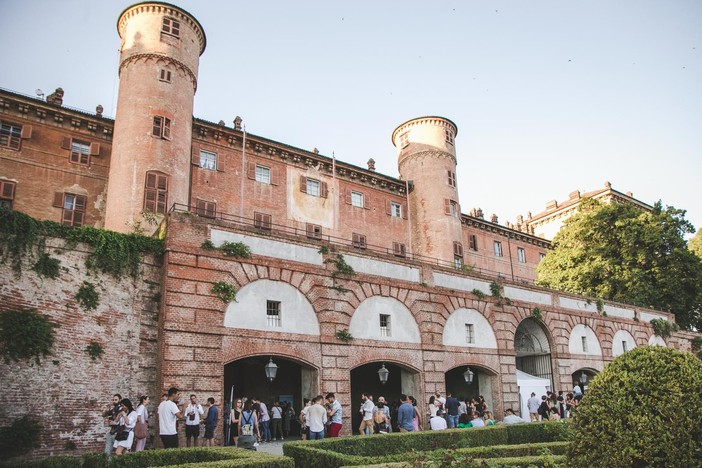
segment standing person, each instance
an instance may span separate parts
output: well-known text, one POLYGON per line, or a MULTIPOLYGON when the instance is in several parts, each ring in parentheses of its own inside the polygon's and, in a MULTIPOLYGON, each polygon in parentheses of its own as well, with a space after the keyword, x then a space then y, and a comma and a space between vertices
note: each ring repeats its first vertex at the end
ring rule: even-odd
POLYGON ((205 431, 204 437, 202 442, 202 446, 214 446, 214 432, 218 424, 218 410, 215 404, 215 400, 213 397, 209 397, 207 401, 207 405, 208 409, 206 418, 204 419, 205 431))
POLYGON ((283 436, 282 425, 282 421, 283 411, 278 401, 275 401, 271 409, 271 433, 273 440, 278 440, 279 436, 281 441, 284 440, 283 436))
POLYGON ((283 431, 284 437, 289 437, 291 430, 291 423, 295 416, 295 412, 290 402, 285 402, 283 410, 283 431))
POLYGON ((539 416, 538 411, 539 413, 540 400, 536 396, 536 395, 533 391, 530 397, 527 402, 527 406, 530 416, 530 422, 539 422, 539 416))
POLYGON ((374 430, 374 434, 385 434, 389 432, 389 418, 384 410, 388 409, 384 402, 380 397, 376 409, 373 415, 374 430))
POLYGON ((392 420, 391 415, 391 411, 390 407, 383 396, 378 396, 378 404, 376 407, 376 411, 381 410, 385 414, 387 422, 387 432, 390 433, 392 432, 392 426, 391 422, 392 420))
POLYGON ((175 387, 171 387, 168 391, 166 400, 162 401, 158 408, 160 438, 163 444, 164 448, 178 448, 178 439, 176 425, 177 418, 182 418, 182 414, 176 403, 180 397, 179 390, 175 387))
POLYGON ((342 408, 340 403, 336 399, 334 393, 326 393, 326 399, 329 405, 328 413, 327 414, 328 418, 331 422, 329 429, 329 437, 338 437, 340 431, 342 427, 342 408))
POLYGON ((115 393, 112 398, 112 406, 108 407, 103 413, 105 423, 110 428, 106 431, 105 448, 104 450, 109 460, 112 456, 116 433, 119 426, 118 422, 115 421, 121 410, 121 395, 115 393))
POLYGON ((243 410, 242 399, 236 399, 233 407, 230 413, 230 431, 232 439, 233 446, 237 447, 237 444, 239 433, 240 422, 241 414, 243 410))
POLYGON ((431 395, 429 401, 429 417, 432 418, 432 417, 436 416, 439 406, 437 405, 438 401, 435 395, 431 395))
POLYGON ((547 395, 542 395, 541 399, 542 401, 539 407, 538 412, 538 413, 541 418, 541 420, 548 420, 548 419, 550 415, 550 407, 548 403, 548 399, 547 395))
POLYGON ((409 399, 406 395, 402 394, 400 398, 402 403, 398 410, 398 414, 397 421, 400 432, 410 432, 414 431, 414 426, 413 421, 415 413, 415 410, 411 403, 409 399))
POLYGON ((271 442, 270 421, 270 415, 268 411, 267 407, 265 403, 257 399, 256 401, 259 405, 260 419, 259 418, 260 426, 262 432, 261 436, 263 441, 267 442, 271 442))
MULTIPOLYGON (((150 398, 147 396, 141 396, 139 404, 136 411, 137 415, 137 425, 146 425, 146 437, 141 438, 137 438, 135 452, 143 451, 145 447, 146 443, 148 439, 148 425, 149 417, 148 410, 145 406, 149 404, 150 398)), ((135 431, 135 437, 137 435, 135 431)))
POLYGON ((448 428, 452 429, 457 427, 459 415, 459 408, 460 404, 457 398, 453 397, 451 392, 447 392, 446 405, 445 403, 446 410, 448 414, 448 428))
POLYGON ((410 400, 414 410, 413 425, 414 431, 420 431, 422 428, 422 423, 421 416, 417 407, 417 403, 416 399, 412 396, 408 396, 409 400, 410 400))
POLYGON ((311 400, 304 398, 303 401, 304 406, 299 415, 299 419, 301 426, 301 439, 305 440, 309 439, 308 410, 311 405, 311 400))
POLYGON ((373 402, 369 394, 363 392, 362 397, 363 403, 361 407, 360 411, 362 415, 362 421, 359 427, 359 432, 361 435, 366 434, 373 434, 373 423, 372 418, 374 406, 373 402), (368 432, 365 430, 368 429, 368 432))
POLYGON ((114 443, 115 455, 120 456, 124 454, 124 452, 129 451, 134 441, 134 434, 133 430, 136 425, 138 417, 130 400, 126 398, 121 400, 121 410, 118 415, 117 419, 122 427, 122 434, 117 434, 116 439, 114 443))
POLYGON ((257 412, 254 409, 253 399, 251 399, 246 402, 245 409, 242 411, 239 424, 240 426, 238 443, 246 443, 244 438, 254 441, 252 445, 255 447, 259 445, 255 436, 259 434, 259 424, 257 412))
POLYGON ((190 402, 186 408, 184 414, 185 415, 186 435, 186 446, 191 448, 191 439, 194 439, 194 446, 197 446, 197 442, 200 430, 200 419, 204 414, 204 410, 199 403, 195 394, 190 394, 190 402))
POLYGON ((309 428, 309 439, 313 440, 324 439, 324 430, 327 419, 327 411, 321 404, 323 397, 319 395, 312 400, 312 404, 307 411, 307 417, 309 428))

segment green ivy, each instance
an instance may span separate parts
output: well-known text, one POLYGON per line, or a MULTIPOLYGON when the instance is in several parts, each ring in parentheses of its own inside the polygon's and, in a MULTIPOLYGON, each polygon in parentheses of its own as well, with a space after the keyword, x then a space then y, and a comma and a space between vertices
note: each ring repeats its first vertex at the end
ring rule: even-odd
POLYGON ((201 248, 205 250, 216 250, 216 248, 210 239, 203 241, 202 245, 201 243, 201 248))
POLYGON ((604 307, 605 305, 603 300, 601 299, 597 299, 596 302, 596 308, 598 312, 599 313, 606 316, 605 314, 604 307))
POLYGON ((335 277, 339 275, 347 275, 351 276, 356 274, 355 270, 351 266, 346 263, 343 254, 337 254, 335 258, 330 258, 324 261, 327 263, 335 264, 336 270, 332 273, 332 277, 335 277))
POLYGON ((535 319, 539 321, 543 321, 543 318, 541 309, 539 307, 535 307, 532 311, 532 315, 535 319))
POLYGON ((490 283, 489 287, 491 294, 492 298, 498 298, 498 299, 502 298, 502 289, 500 284, 494 281, 490 283))
POLYGON ((329 253, 329 247, 325 245, 321 245, 318 251, 319 254, 325 255, 329 253))
POLYGON ((18 362, 25 359, 34 360, 36 364, 40 365, 40 358, 51 355, 54 341, 55 329, 58 325, 50 320, 47 316, 40 314, 35 309, 10 309, 0 314, 0 350, 4 360, 8 365, 11 361, 18 362))
POLYGON ((5 459, 24 454, 39 446, 39 440, 42 427, 39 423, 31 419, 26 415, 21 418, 14 420, 9 427, 0 428, 0 459, 5 459))
POLYGON ((352 340, 353 336, 351 335, 347 329, 342 329, 337 331, 335 335, 337 339, 344 342, 348 342, 352 340))
POLYGON ((0 209, 0 260, 4 261, 9 258, 16 276, 20 276, 22 258, 26 255, 33 256, 33 251, 42 238, 49 237, 64 238, 69 248, 81 242, 90 245, 93 249, 86 259, 86 267, 103 272, 119 278, 127 274, 136 277, 139 273, 139 268, 143 254, 152 254, 158 257, 162 256, 164 249, 162 240, 135 234, 124 234, 86 226, 78 227, 70 227, 49 221, 38 221, 21 212, 0 209))
POLYGON ((476 288, 472 290, 471 293, 480 299, 482 299, 486 297, 487 296, 484 292, 479 289, 476 288))
POLYGON ((251 251, 249 247, 245 244, 240 242, 234 243, 225 241, 219 248, 225 256, 235 257, 242 258, 251 258, 251 251))
POLYGON ((86 346, 85 350, 91 360, 95 361, 99 358, 101 358, 104 353, 103 345, 97 341, 91 340, 89 344, 86 346))
POLYGON ((237 291, 235 287, 225 282, 220 281, 213 284, 211 291, 214 294, 224 303, 229 303, 236 300, 236 295, 237 291))
POLYGON ((80 287, 78 291, 74 296, 79 305, 80 305, 87 310, 95 310, 99 304, 99 294, 92 283, 84 281, 80 287))
POLYGON ((697 355, 698 358, 702 359, 702 337, 696 337, 691 340, 691 348, 693 353, 697 355))
POLYGON ((48 253, 42 252, 37 260, 33 265, 32 270, 36 272, 39 276, 46 277, 54 279, 59 276, 60 264, 60 260, 58 259, 52 258, 48 253))
POLYGON ((679 331, 679 327, 676 323, 672 323, 664 319, 654 318, 650 322, 656 335, 664 339, 669 338, 673 332, 679 331))

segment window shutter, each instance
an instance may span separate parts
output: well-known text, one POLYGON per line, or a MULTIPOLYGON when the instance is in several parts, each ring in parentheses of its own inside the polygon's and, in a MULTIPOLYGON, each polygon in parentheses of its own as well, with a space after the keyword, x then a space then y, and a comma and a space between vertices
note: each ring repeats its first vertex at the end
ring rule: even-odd
POLYGON ((196 166, 199 166, 200 164, 200 156, 199 151, 193 151, 191 148, 191 163, 196 166))
POLYGON ((470 235, 469 238, 469 248, 472 250, 477 251, 477 239, 476 235, 470 235))
POLYGON ((315 232, 314 225, 310 223, 307 223, 306 227, 307 237, 313 237, 315 236, 315 232))
POLYGON ((451 200, 449 199, 444 199, 445 214, 450 215, 451 213, 451 200))
POLYGON ((328 196, 328 187, 326 182, 321 182, 320 180, 320 197, 325 198, 329 197, 328 196))
POLYGON ((346 189, 345 192, 345 203, 348 204, 352 204, 352 192, 350 189, 346 189))
POLYGON ((403 219, 408 219, 408 209, 407 204, 402 204, 401 207, 402 211, 402 215, 403 219))
POLYGON ((63 137, 61 147, 62 149, 71 150, 71 142, 72 138, 70 137, 63 137))
POLYGON ((201 200, 196 200, 196 212, 198 216, 203 216, 205 215, 206 207, 206 202, 201 200))
POLYGON ((53 205, 54 207, 63 208, 63 203, 64 193, 62 192, 55 192, 54 194, 53 205))
POLYGON ((368 195, 364 194, 363 201, 364 207, 365 209, 369 209, 371 208, 370 203, 370 198, 368 195))
POLYGON ((162 137, 165 139, 170 139, 171 121, 170 119, 166 118, 164 118, 163 132, 162 137))
POLYGON ((461 243, 459 242, 454 242, 454 255, 459 257, 463 257, 463 248, 461 243))
POLYGON ((98 143, 91 143, 89 152, 90 156, 99 156, 100 152, 100 144, 98 143))
POLYGON ((392 203, 391 201, 386 199, 386 213, 387 215, 391 215, 392 213, 392 203))
POLYGON ((275 167, 271 167, 270 177, 270 181, 271 185, 279 185, 280 175, 280 170, 279 168, 274 166, 275 167))
POLYGON ((264 214, 262 217, 262 227, 265 229, 270 230, 272 226, 272 216, 268 214, 264 214))
POLYGON ((4 199, 8 199, 13 200, 14 198, 14 192, 15 184, 11 182, 4 181, 0 181, 1 190, 0 191, 1 194, 4 199))
POLYGON ((33 127, 30 125, 24 125, 22 126, 21 135, 21 139, 30 139, 32 136, 33 127))
POLYGON ((247 165, 246 175, 248 179, 256 180, 255 179, 255 168, 256 166, 254 162, 248 162, 247 165))
POLYGON ((401 243, 393 242, 393 251, 394 255, 402 257, 406 256, 405 255, 405 245, 401 243))
POLYGON ((87 197, 85 196, 80 195, 76 195, 75 200, 75 211, 84 211, 86 205, 87 197))
POLYGON ((300 178, 300 191, 304 193, 307 193, 307 178, 303 175, 301 175, 300 178))
POLYGON ((360 241, 359 239, 360 237, 358 234, 354 233, 352 233, 352 242, 354 245, 358 245, 360 241))
POLYGON ((218 153, 216 155, 215 162, 216 170, 221 172, 225 172, 224 154, 218 153))

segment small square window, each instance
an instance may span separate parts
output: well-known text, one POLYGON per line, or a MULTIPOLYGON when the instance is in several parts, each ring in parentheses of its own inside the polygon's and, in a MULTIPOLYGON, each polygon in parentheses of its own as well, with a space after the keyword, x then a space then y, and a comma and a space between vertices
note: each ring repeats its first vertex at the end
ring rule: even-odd
POLYGON ((322 227, 319 225, 312 224, 308 222, 306 227, 307 237, 310 239, 320 240, 322 237, 322 227))
POLYGON ((22 128, 23 127, 2 122, 0 125, 0 147, 4 147, 16 150, 19 150, 21 145, 22 128))
POLYGON ((165 69, 161 69, 160 72, 160 76, 159 81, 170 83, 171 81, 171 71, 165 69))
POLYGON ((502 243, 499 241, 494 241, 493 245, 494 249, 494 255, 497 257, 501 257, 503 256, 502 243))
POLYGON ((398 257, 403 257, 403 259, 406 255, 406 249, 405 244, 401 243, 393 242, 393 254, 398 257))
POLYGON ((153 119, 152 132, 152 136, 160 138, 170 140, 171 120, 165 117, 161 116, 154 116, 153 119))
POLYGON ((71 147, 70 162, 73 163, 85 165, 89 165, 90 161, 90 144, 88 143, 75 140, 71 140, 71 147))
POLYGON ((217 154, 213 152, 204 150, 200 150, 200 154, 199 167, 205 169, 212 170, 216 170, 217 166, 217 154))
POLYGON ((582 350, 584 353, 588 352, 588 347, 587 338, 586 336, 582 336, 581 338, 582 350))
POLYGON ((255 180, 262 183, 269 184, 271 183, 271 171, 268 167, 256 164, 255 169, 255 180))
POLYGON ((517 250, 518 256, 518 261, 521 263, 526 263, 526 258, 525 249, 520 247, 519 246, 517 250))
POLYGON ((267 300, 267 325, 270 327, 282 327, 281 314, 281 302, 277 301, 267 300))
POLYGON ((455 172, 448 170, 448 185, 452 187, 455 187, 456 185, 456 176, 455 172))
POLYGON ((384 314, 379 314, 380 335, 386 337, 391 337, 391 321, 390 315, 384 314))
POLYGON ((364 197, 363 193, 352 191, 351 194, 351 205, 355 207, 363 208, 364 206, 364 197))
POLYGON ((163 18, 162 27, 162 32, 168 34, 172 36, 179 37, 180 26, 180 22, 171 18, 165 17, 167 18, 163 18))
POLYGON ((391 202, 391 209, 390 209, 392 217, 396 217, 401 218, 402 216, 402 207, 401 203, 391 202))
POLYGON ((12 209, 14 199, 16 184, 15 182, 0 180, 0 208, 12 209))
POLYGON ((352 243, 354 248, 363 249, 367 249, 366 236, 361 234, 353 233, 352 236, 352 243))
POLYGON ((270 231, 272 226, 272 218, 270 214, 261 213, 257 212, 254 212, 254 227, 255 227, 261 230, 270 231))
POLYGON ((452 130, 446 129, 445 132, 445 139, 448 144, 453 145, 454 143, 454 134, 452 130))
POLYGON ((216 218, 216 203, 202 200, 197 200, 196 208, 196 212, 198 216, 210 218, 216 218))
POLYGON ((469 344, 475 344, 474 324, 467 323, 465 324, 466 336, 466 342, 469 344))
POLYGON ((406 132, 401 135, 400 136, 400 144, 401 148, 403 148, 407 147, 409 143, 408 138, 408 132, 406 132))
POLYGON ((319 197, 320 195, 320 182, 317 180, 308 178, 306 181, 306 193, 313 196, 319 197))

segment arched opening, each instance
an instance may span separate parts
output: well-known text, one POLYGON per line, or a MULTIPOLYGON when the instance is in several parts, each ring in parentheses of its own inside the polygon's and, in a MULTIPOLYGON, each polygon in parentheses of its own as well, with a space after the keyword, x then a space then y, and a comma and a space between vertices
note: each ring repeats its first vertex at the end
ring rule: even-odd
POLYGON ((229 402, 244 398, 248 399, 255 398, 264 402, 269 409, 276 400, 282 404, 288 403, 292 406, 295 415, 290 421, 290 435, 300 435, 300 424, 296 418, 303 406, 303 399, 309 399, 319 394, 318 374, 317 370, 310 366, 288 358, 274 355, 263 355, 249 357, 233 361, 224 366, 224 390, 225 400, 229 402), (266 367, 271 359, 277 367, 275 377, 272 381, 267 378, 266 367))
MULTIPOLYGON (((401 394, 411 395, 418 399, 418 406, 421 412, 422 406, 420 388, 420 375, 417 371, 389 362, 378 361, 365 364, 352 369, 350 373, 351 385, 351 399, 350 404, 351 412, 350 419, 352 424, 351 428, 354 434, 358 434, 358 430, 362 419, 360 408, 362 404, 361 395, 367 393, 373 395, 373 401, 377 404, 379 396, 383 396, 385 400, 390 406, 393 423, 396 419, 396 413, 401 394), (383 365, 388 372, 387 382, 383 385, 378 373, 383 365)), ((347 416, 343 418, 348 421, 347 416)))
POLYGON ((516 365, 516 369, 532 376, 539 377, 551 381, 551 388, 555 388, 553 380, 551 360, 551 353, 549 341, 546 332, 540 323, 536 320, 532 318, 527 318, 521 322, 517 328, 515 335, 515 343, 516 365))
POLYGON ((576 385, 579 386, 583 394, 585 393, 590 382, 599 372, 593 369, 589 368, 581 368, 572 373, 571 378, 572 389, 574 389, 576 385))
POLYGON ((475 366, 460 366, 445 372, 445 387, 447 394, 450 393, 459 400, 463 400, 483 396, 490 410, 494 412, 496 407, 493 404, 493 390, 497 390, 498 384, 494 382, 495 374, 475 366), (465 373, 469 368, 472 373, 472 383, 467 383, 465 373))

